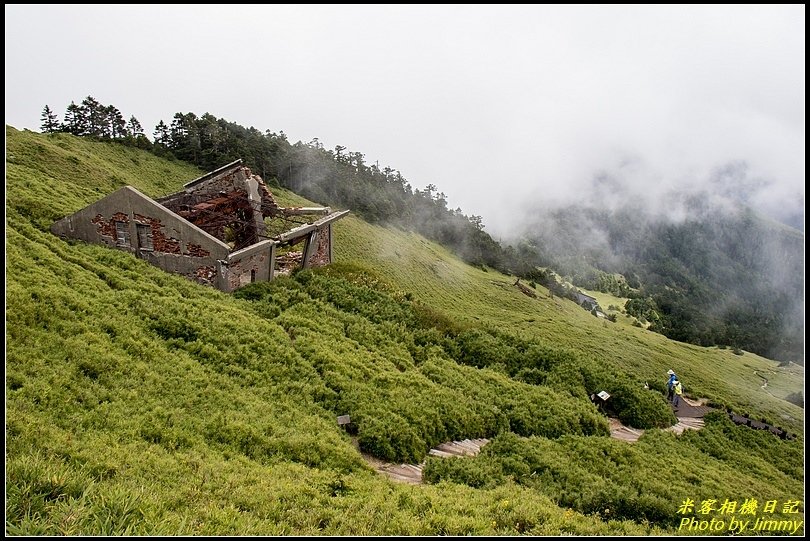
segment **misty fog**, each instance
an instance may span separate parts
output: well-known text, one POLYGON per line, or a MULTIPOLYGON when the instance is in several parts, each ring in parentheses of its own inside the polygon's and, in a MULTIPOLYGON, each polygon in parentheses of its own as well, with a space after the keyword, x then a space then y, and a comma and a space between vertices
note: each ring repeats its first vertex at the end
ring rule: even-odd
POLYGON ((489 232, 505 239, 539 207, 556 207, 584 199, 615 207, 629 201, 676 220, 685 209, 671 203, 671 193, 705 193, 709 199, 743 200, 776 219, 803 229, 804 187, 804 6, 215 6, 190 9, 180 6, 14 6, 6 6, 6 122, 16 127, 36 129, 45 103, 60 112, 71 101, 90 95, 137 116, 148 130, 177 111, 209 112, 246 126, 286 132, 292 141, 319 138, 328 149, 340 145, 365 154, 369 163, 387 164, 401 171, 415 188, 434 184, 447 195, 449 207, 482 216, 489 232))

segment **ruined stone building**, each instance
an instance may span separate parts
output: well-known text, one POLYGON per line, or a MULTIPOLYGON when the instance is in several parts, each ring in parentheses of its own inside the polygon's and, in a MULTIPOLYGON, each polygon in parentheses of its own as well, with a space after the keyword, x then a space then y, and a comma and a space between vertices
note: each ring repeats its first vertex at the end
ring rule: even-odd
POLYGON ((154 200, 130 186, 126 186, 79 211, 54 223, 50 229, 55 235, 108 246, 127 251, 167 271, 180 274, 225 291, 232 291, 251 282, 272 280, 275 275, 288 273, 297 266, 305 268, 331 263, 333 241, 332 224, 350 211, 333 212, 327 207, 299 207, 285 208, 278 206, 262 179, 238 160, 185 184, 182 191, 154 200))

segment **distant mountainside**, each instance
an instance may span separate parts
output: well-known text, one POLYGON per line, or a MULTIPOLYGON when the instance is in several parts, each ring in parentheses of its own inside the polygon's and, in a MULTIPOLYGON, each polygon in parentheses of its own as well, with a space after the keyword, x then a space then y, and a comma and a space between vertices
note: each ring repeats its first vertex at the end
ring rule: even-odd
POLYGON ((653 216, 643 209, 630 207, 608 210, 571 206, 542 213, 526 234, 527 241, 536 247, 541 262, 563 274, 578 286, 596 290, 619 292, 636 299, 628 308, 651 323, 649 328, 677 340, 703 345, 725 345, 755 352, 774 359, 802 363, 804 346, 804 233, 761 217, 743 206, 729 212, 691 200, 686 219, 674 220, 653 216), (621 274, 623 279, 616 280, 612 274, 621 274))

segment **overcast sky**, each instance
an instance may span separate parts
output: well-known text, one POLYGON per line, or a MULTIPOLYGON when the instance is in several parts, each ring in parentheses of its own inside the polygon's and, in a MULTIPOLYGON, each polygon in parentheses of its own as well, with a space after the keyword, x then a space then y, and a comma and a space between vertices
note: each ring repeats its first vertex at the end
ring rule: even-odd
POLYGON ((745 189, 750 202, 773 216, 803 213, 805 161, 805 6, 626 7, 422 6, 127 6, 6 6, 6 124, 37 130, 45 103, 61 115, 67 105, 88 95, 138 118, 150 134, 159 119, 169 120, 175 112, 210 113, 244 125, 286 133, 292 141, 318 138, 328 149, 340 145, 365 154, 368 161, 399 169, 415 188, 433 183, 468 214, 482 214, 488 231, 503 235, 536 202, 557 203, 587 197, 595 175, 609 176, 617 186, 611 198, 642 197, 663 212, 671 187, 695 189, 718 186, 729 193, 745 189))

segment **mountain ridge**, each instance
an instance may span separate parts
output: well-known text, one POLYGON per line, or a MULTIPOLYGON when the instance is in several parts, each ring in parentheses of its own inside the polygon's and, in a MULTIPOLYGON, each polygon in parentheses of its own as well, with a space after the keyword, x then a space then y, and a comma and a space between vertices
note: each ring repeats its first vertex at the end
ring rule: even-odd
POLYGON ((576 285, 606 292, 619 284, 603 281, 604 274, 621 273, 634 288, 633 297, 647 299, 655 312, 651 328, 671 338, 702 345, 721 345, 753 351, 784 361, 803 362, 804 296, 804 233, 783 224, 757 215, 744 206, 731 211, 705 208, 678 220, 656 217, 637 208, 601 209, 571 206, 546 213, 526 234, 526 238, 539 251, 542 262, 560 272, 576 285))

